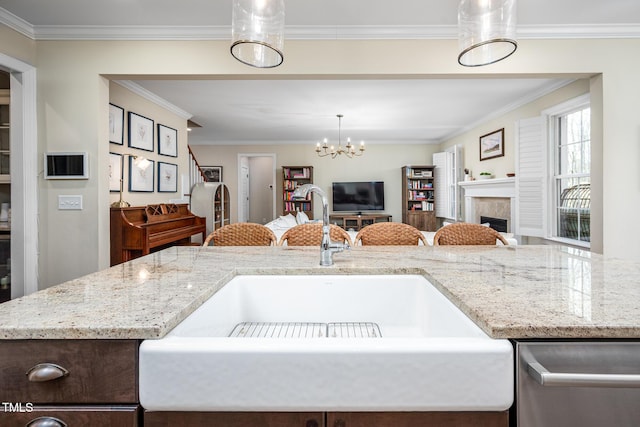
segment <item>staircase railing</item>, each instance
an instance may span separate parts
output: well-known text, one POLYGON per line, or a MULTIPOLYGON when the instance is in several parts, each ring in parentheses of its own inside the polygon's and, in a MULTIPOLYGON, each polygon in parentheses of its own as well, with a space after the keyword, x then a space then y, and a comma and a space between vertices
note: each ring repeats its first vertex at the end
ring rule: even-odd
MULTIPOLYGON (((190 179, 189 192, 193 187, 193 186, 199 183, 205 182, 205 176, 190 147, 188 145, 189 157, 190 161, 189 162, 189 181, 190 179)), ((187 194, 186 197, 190 197, 190 194, 187 194)))

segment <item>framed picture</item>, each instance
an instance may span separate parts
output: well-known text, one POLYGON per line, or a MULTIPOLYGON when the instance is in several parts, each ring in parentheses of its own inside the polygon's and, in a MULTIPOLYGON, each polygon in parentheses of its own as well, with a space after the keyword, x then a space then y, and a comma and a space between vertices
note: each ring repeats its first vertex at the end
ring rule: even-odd
POLYGON ((150 119, 129 111, 128 116, 129 121, 128 134, 129 139, 128 144, 129 147, 136 148, 148 151, 154 151, 154 121, 150 119))
POLYGON ((176 157, 178 156, 177 151, 177 130, 158 123, 158 153, 161 155, 176 157))
POLYGON ((481 136, 479 140, 480 154, 480 161, 498 157, 504 156, 504 128, 503 128, 482 136, 481 136))
POLYGON ((163 162, 158 162, 158 192, 177 192, 177 172, 178 168, 176 164, 172 164, 163 162))
POLYGON ((113 104, 109 104, 109 142, 116 144, 123 145, 124 133, 124 109, 120 107, 113 104))
POLYGON ((133 156, 129 156, 129 192, 154 192, 154 174, 155 162, 151 160, 145 161, 145 168, 136 166, 133 156))
POLYGON ((123 177, 123 172, 122 168, 123 162, 123 155, 116 153, 109 153, 109 192, 120 192, 120 187, 121 181, 123 177))
POLYGON ((205 176, 205 182, 222 182, 222 166, 200 166, 205 176))

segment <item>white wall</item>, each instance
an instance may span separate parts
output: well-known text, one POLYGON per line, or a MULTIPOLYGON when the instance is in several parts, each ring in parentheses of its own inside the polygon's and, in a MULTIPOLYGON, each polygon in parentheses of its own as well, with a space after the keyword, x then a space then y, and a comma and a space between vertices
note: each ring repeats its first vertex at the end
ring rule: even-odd
MULTIPOLYGON (((108 207, 110 198, 105 177, 108 172, 107 113, 109 98, 108 78, 148 78, 156 76, 203 77, 295 77, 299 78, 444 77, 526 77, 543 75, 589 77, 601 74, 602 112, 602 175, 592 178, 592 200, 602 199, 602 218, 591 218, 603 224, 603 253, 608 256, 640 260, 640 242, 628 236, 640 236, 640 222, 635 220, 635 214, 640 208, 640 174, 637 165, 640 158, 640 80, 636 77, 640 64, 640 55, 630 54, 640 51, 640 40, 520 40, 518 52, 507 60, 487 67, 468 69, 457 65, 457 42, 453 40, 370 40, 286 41, 284 65, 273 70, 260 70, 244 66, 231 58, 228 42, 210 41, 44 41, 36 42, 38 89, 38 151, 70 149, 88 151, 92 157, 92 178, 82 186, 62 185, 54 187, 41 183, 40 208, 41 288, 109 265, 109 234, 108 207), (68 192, 85 195, 86 210, 76 217, 62 217, 54 210, 58 195, 68 192), (65 242, 61 228, 81 234, 61 250, 65 242)), ((19 48, 18 55, 31 48, 1 45, 0 51, 9 54, 19 48)), ((304 162, 305 158, 279 158, 279 163, 304 162)), ((323 178, 325 187, 330 179, 323 178)))

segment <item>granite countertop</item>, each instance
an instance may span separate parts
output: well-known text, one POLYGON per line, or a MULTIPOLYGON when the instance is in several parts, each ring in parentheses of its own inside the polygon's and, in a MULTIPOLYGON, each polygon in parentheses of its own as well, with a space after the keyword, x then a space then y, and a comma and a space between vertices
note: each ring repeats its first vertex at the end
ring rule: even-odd
POLYGON ((523 246, 452 247, 357 247, 334 256, 335 266, 319 267, 319 249, 315 247, 173 247, 0 305, 0 339, 150 339, 162 337, 233 277, 242 274, 422 274, 492 338, 640 338, 640 264, 610 259, 584 251, 558 246, 523 246))

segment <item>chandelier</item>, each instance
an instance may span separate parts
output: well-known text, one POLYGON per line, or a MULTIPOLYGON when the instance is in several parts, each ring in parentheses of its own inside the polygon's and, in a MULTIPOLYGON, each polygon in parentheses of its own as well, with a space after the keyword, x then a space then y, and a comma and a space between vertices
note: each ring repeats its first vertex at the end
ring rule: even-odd
POLYGON ((516 0, 461 0, 458 11, 459 43, 460 53, 457 60, 463 66, 473 67, 491 64, 499 61, 513 54, 517 48, 516 31, 516 0))
POLYGON ((341 121, 343 117, 342 113, 337 115, 339 121, 338 136, 338 147, 335 149, 334 145, 329 146, 327 138, 324 138, 323 143, 317 142, 315 150, 319 157, 331 156, 331 158, 335 158, 340 155, 344 155, 349 158, 360 156, 362 156, 365 150, 364 141, 361 141, 360 145, 357 149, 351 142, 351 138, 347 138, 346 144, 343 148, 341 144, 341 121))

